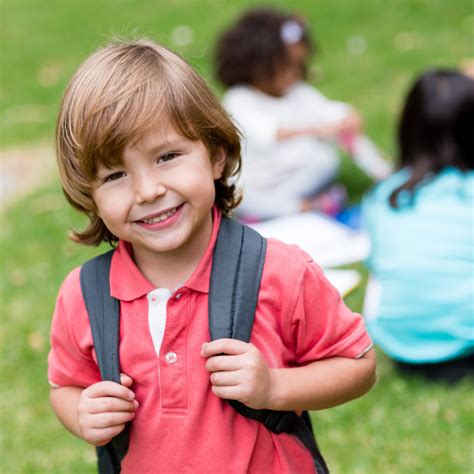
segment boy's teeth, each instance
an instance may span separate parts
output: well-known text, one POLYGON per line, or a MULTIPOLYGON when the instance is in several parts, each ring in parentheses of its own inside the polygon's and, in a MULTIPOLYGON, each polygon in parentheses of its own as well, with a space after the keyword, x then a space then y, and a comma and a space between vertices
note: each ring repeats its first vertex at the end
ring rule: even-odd
POLYGON ((149 224, 153 224, 164 220, 168 218, 173 215, 176 211, 176 208, 164 213, 150 219, 143 220, 144 223, 149 224))

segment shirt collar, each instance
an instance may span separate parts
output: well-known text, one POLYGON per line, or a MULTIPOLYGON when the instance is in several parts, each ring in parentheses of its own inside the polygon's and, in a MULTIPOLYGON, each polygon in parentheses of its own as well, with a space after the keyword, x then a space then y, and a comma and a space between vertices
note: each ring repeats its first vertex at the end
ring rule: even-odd
MULTIPOLYGON (((132 248, 130 243, 120 240, 118 246, 113 255, 111 266, 110 279, 111 295, 116 298, 123 301, 131 301, 141 297, 147 294, 155 288, 143 275, 135 264, 132 258, 132 248)), ((221 212, 214 206, 212 211, 213 219, 213 227, 211 237, 206 250, 200 262, 195 270, 182 287, 205 293, 209 292, 211 268, 213 251, 215 244, 221 220, 221 212)))

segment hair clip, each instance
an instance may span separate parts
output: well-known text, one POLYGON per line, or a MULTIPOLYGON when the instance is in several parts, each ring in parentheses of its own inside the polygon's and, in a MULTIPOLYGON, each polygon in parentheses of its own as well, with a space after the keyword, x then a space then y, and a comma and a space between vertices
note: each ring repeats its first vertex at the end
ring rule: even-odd
POLYGON ((304 35, 304 27, 300 23, 295 20, 286 20, 282 25, 280 31, 280 37, 284 43, 290 45, 295 44, 302 40, 304 35))

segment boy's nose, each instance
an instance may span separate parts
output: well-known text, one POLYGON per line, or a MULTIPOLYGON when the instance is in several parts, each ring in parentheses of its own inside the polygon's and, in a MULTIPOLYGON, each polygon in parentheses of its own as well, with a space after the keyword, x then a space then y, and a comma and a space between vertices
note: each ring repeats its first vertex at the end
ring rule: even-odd
POLYGON ((138 177, 135 182, 135 190, 137 202, 148 202, 156 200, 160 196, 166 192, 166 188, 157 177, 154 173, 145 173, 138 177))

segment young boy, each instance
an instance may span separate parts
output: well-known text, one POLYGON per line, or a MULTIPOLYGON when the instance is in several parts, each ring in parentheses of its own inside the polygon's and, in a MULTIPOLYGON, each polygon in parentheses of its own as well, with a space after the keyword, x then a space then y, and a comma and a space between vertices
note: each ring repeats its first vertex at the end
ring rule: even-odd
POLYGON ((64 192, 70 203, 90 218, 86 230, 72 233, 78 243, 93 245, 106 241, 117 246, 112 262, 110 278, 111 294, 120 301, 120 362, 123 385, 101 380, 79 281, 79 268, 72 271, 61 287, 53 320, 49 364, 52 408, 69 432, 95 445, 104 445, 131 421, 129 450, 122 462, 123 472, 212 473, 315 472, 311 455, 294 435, 272 433, 262 425, 237 413, 225 399, 238 400, 253 408, 296 411, 329 408, 365 394, 375 382, 375 356, 360 316, 350 312, 314 262, 300 249, 269 239, 251 343, 221 338, 210 343, 207 312, 212 253, 222 214, 228 215, 239 202, 231 179, 240 169, 240 145, 237 130, 201 78, 181 58, 149 40, 112 45, 93 54, 79 69, 64 94, 57 126, 57 154, 64 192))

